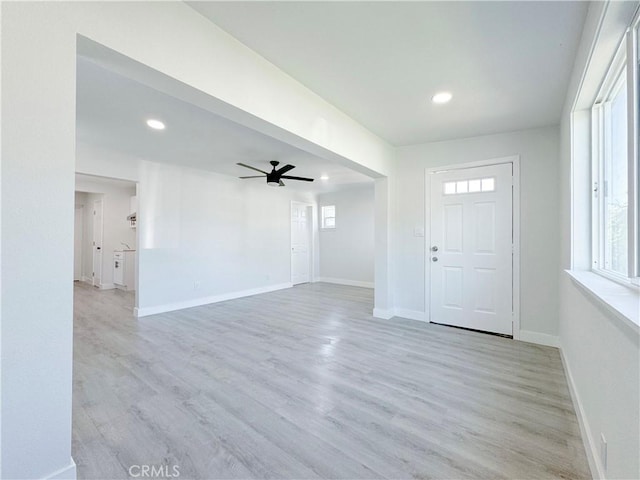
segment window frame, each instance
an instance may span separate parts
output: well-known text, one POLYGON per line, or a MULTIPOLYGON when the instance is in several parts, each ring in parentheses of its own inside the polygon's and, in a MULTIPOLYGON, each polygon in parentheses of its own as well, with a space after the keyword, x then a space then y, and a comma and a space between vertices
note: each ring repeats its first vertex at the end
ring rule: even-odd
POLYGON ((337 212, 335 204, 330 204, 326 205, 322 205, 320 208, 320 228, 323 230, 332 230, 336 228, 336 222, 337 212), (325 216, 325 208, 333 208, 333 216, 325 216), (326 226, 326 218, 333 218, 333 226, 326 226))
POLYGON ((592 127, 592 203, 591 211, 592 237, 592 271, 619 283, 640 286, 640 255, 638 251, 640 214, 638 206, 639 171, 638 138, 640 131, 638 108, 640 108, 640 94, 638 84, 640 61, 638 54, 638 32, 640 25, 640 14, 636 14, 635 18, 624 36, 610 65, 591 109, 592 127), (609 126, 605 121, 610 102, 620 90, 621 83, 626 80, 627 108, 627 169, 628 191, 627 222, 628 239, 627 244, 628 263, 626 276, 604 267, 605 248, 604 196, 601 192, 603 183, 605 164, 607 160, 606 130, 609 126))
POLYGON ((628 168, 629 192, 630 199, 629 204, 629 258, 631 283, 636 286, 640 286, 640 142, 640 21, 640 8, 636 13, 635 17, 627 37, 628 73, 627 83, 631 85, 630 89, 631 97, 629 101, 630 108, 629 113, 629 152, 630 160, 628 168))

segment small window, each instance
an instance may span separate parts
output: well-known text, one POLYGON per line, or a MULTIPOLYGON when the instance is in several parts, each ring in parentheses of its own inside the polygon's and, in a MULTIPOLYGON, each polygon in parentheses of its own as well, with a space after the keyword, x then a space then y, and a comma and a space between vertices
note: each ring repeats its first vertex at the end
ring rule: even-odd
POLYGON ((335 205, 331 205, 327 206, 321 206, 321 229, 331 229, 335 228, 335 205))

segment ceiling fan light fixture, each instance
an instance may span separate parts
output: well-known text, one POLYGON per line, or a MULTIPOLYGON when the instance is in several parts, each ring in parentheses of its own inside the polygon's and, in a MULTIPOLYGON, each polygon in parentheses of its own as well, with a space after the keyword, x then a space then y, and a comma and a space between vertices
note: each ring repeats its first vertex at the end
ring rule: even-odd
POLYGON ((267 185, 274 187, 276 187, 280 186, 280 182, 276 180, 267 180, 267 185))

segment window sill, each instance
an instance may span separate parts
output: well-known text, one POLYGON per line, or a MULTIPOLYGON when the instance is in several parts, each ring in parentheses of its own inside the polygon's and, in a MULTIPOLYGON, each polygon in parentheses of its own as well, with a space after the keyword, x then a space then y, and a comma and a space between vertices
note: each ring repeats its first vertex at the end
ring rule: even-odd
POLYGON ((565 270, 572 280, 581 290, 594 299, 602 306, 630 327, 636 332, 640 332, 640 292, 633 288, 624 286, 590 271, 569 270, 565 270))

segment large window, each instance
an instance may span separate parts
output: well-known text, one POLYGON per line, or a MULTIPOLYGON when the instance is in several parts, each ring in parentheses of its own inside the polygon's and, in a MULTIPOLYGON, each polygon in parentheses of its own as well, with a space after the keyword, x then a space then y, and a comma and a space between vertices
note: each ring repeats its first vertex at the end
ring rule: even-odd
POLYGON ((627 34, 608 72, 592 110, 593 128, 593 239, 593 270, 618 281, 636 283, 639 272, 638 235, 639 212, 638 203, 638 110, 639 106, 638 89, 638 69, 640 64, 638 54, 638 20, 627 34))

